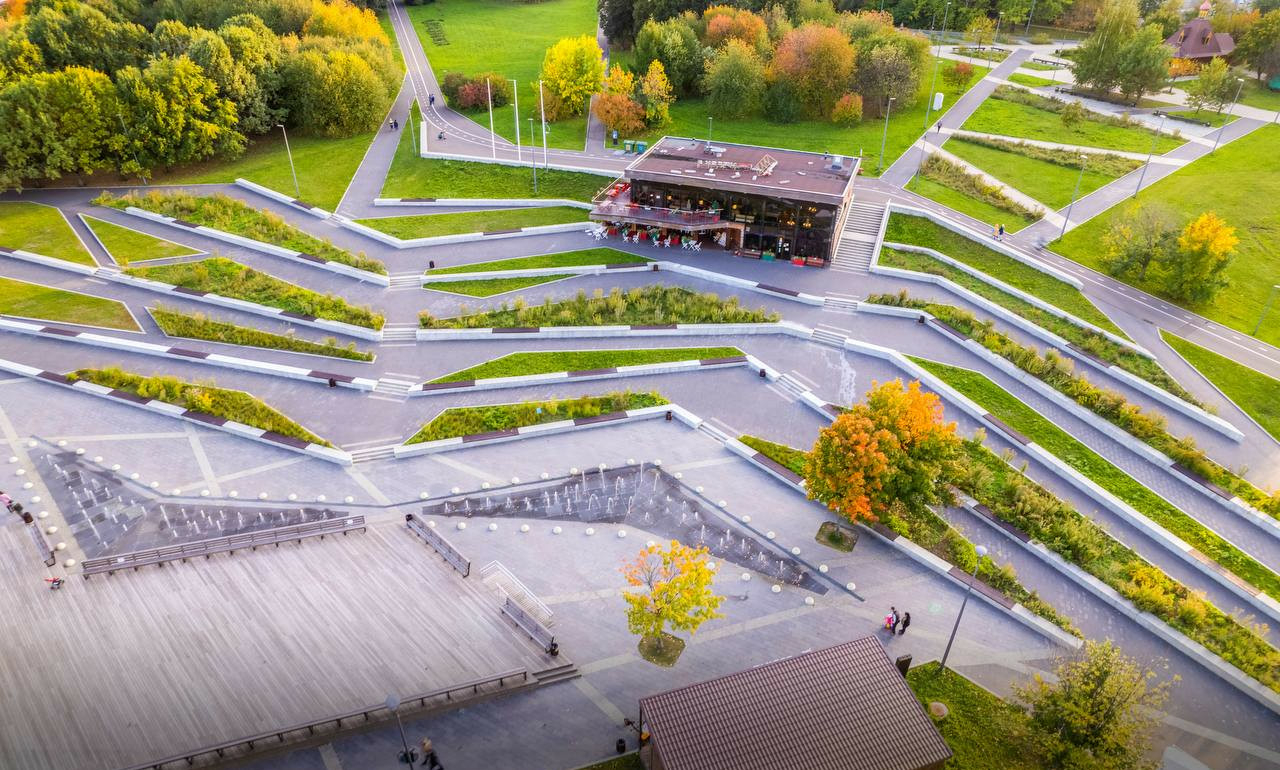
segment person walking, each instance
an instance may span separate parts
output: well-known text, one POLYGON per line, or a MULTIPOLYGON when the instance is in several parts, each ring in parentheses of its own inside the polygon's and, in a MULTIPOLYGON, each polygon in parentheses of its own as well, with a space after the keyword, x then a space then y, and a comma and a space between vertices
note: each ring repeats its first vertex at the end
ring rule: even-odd
POLYGON ((895 626, 897 622, 897 609, 891 606, 891 612, 884 617, 884 628, 887 630, 892 630, 895 626))
POLYGON ((895 607, 891 607, 892 613, 892 624, 890 628, 891 636, 896 634, 900 621, 900 616, 895 607))
POLYGON ((435 101, 435 97, 434 93, 430 93, 428 98, 429 106, 433 108, 435 101))
POLYGON ((905 612, 903 616, 901 623, 901 627, 897 635, 904 635, 911 621, 911 616, 909 612, 905 612))
POLYGON ((998 235, 997 240, 1002 241, 1005 234, 1005 226, 1001 223, 998 227, 998 235))
POLYGON ((430 770, 443 770, 443 766, 440 762, 433 747, 432 741, 428 738, 423 738, 420 745, 422 752, 422 761, 421 766, 430 770))

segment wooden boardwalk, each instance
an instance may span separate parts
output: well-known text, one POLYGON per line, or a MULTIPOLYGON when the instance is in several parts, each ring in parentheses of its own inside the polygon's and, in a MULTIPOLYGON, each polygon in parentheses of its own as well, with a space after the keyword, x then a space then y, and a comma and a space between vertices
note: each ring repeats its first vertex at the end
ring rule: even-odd
POLYGON ((108 770, 380 702, 391 692, 404 696, 520 667, 542 668, 547 658, 500 617, 497 599, 478 581, 462 579, 396 520, 373 523, 366 533, 331 537, 84 580, 73 576, 61 591, 51 592, 41 580, 45 572, 17 518, 9 517, 0 528, 0 764, 5 770, 108 770))

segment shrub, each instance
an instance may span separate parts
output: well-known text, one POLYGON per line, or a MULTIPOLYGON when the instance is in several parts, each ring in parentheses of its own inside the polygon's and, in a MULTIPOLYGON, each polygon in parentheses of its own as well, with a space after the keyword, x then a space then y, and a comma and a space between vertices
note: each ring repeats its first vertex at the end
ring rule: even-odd
POLYGON ((410 444, 522 427, 556 421, 594 417, 604 414, 667 404, 667 400, 655 392, 642 393, 614 392, 600 396, 584 396, 579 398, 547 401, 532 401, 513 404, 454 408, 445 411, 424 426, 405 443, 410 444))
POLYGON ((960 61, 956 61, 950 66, 944 69, 942 74, 944 82, 952 88, 957 90, 965 87, 972 79, 974 72, 974 66, 968 62, 960 61))
POLYGON ((1052 37, 1046 32, 1038 32, 1030 36, 1030 42, 1034 45, 1048 45, 1052 43, 1052 37))
POLYGON ((799 119, 802 111, 802 104, 794 86, 786 80, 777 80, 768 86, 765 92, 763 117, 770 122, 782 124, 792 123, 799 119))
POLYGON ((931 154, 922 166, 923 177, 970 196, 1016 216, 1031 220, 1038 219, 1043 215, 1043 211, 1031 209, 1005 196, 1003 187, 988 184, 975 174, 970 174, 960 166, 938 155, 931 154))
POLYGON ((862 97, 852 93, 846 93, 837 102, 832 111, 831 120, 838 125, 851 126, 857 124, 862 118, 862 97))
POLYGON ((320 343, 294 337, 291 331, 285 334, 275 334, 248 327, 212 320, 200 313, 185 313, 172 309, 158 308, 151 311, 153 318, 164 333, 172 336, 272 349, 276 349, 362 361, 373 361, 374 355, 357 350, 354 341, 340 348, 336 340, 331 337, 320 343))

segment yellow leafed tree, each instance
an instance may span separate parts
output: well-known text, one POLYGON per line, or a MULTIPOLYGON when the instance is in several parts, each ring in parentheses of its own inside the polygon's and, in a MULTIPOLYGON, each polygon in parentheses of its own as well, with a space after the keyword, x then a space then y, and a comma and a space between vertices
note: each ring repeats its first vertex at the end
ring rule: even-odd
POLYGON ((656 544, 645 548, 633 559, 624 564, 622 571, 628 585, 637 590, 624 592, 629 630, 641 636, 641 646, 651 640, 659 652, 663 651, 666 628, 693 633, 705 622, 721 616, 717 611, 724 598, 712 592, 714 572, 710 565, 707 548, 692 548, 674 540, 666 546, 656 544))
POLYGON ((579 115, 584 111, 589 97, 600 90, 604 72, 601 49, 593 36, 583 36, 563 38, 546 51, 540 74, 548 89, 564 103, 566 114, 579 115))

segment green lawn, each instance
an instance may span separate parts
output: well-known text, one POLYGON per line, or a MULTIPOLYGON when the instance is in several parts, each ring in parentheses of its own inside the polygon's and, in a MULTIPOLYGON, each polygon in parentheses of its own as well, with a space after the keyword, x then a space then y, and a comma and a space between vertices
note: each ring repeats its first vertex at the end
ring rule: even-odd
POLYGON ((282 309, 290 312, 343 322, 374 329, 381 329, 385 317, 368 308, 350 305, 341 297, 334 295, 324 295, 295 285, 225 258, 215 257, 198 261, 127 269, 128 274, 148 279, 282 309))
POLYGON ((0 277, 0 313, 16 317, 105 327, 131 331, 140 330, 124 304, 118 301, 85 295, 31 283, 0 277))
POLYGON ((445 410, 404 443, 410 444, 560 421, 666 404, 670 402, 657 393, 612 392, 601 396, 584 396, 579 398, 547 401, 528 401, 519 403, 469 407, 459 407, 445 410))
POLYGON ((121 265, 157 259, 187 256, 200 253, 198 250, 90 216, 83 216, 85 223, 96 235, 108 253, 121 265))
MULTIPOLYGON (((1220 113, 1207 110, 1178 109, 1167 111, 1172 115, 1179 115, 1210 123, 1213 127, 1219 127, 1236 119, 1235 117, 1229 116, 1224 112, 1220 113)), ((1175 122, 1166 125, 1173 126, 1179 125, 1175 122)))
POLYGON ((27 251, 49 257, 96 266, 92 256, 57 208, 40 204, 25 202, 0 202, 0 247, 27 251))
MULTIPOLYGON (((297 173, 302 200, 330 211, 335 209, 374 136, 372 132, 345 138, 334 138, 290 134, 289 143, 297 173)), ((251 138, 251 144, 243 155, 231 161, 213 160, 190 165, 166 174, 158 171, 149 182, 158 184, 231 183, 237 178, 244 178, 285 194, 294 195, 295 189, 284 142, 278 130, 272 134, 251 138)))
POLYGON ((1050 71, 1064 69, 1066 66, 1056 66, 1030 60, 1026 60, 1018 67, 1025 69, 1040 71, 1050 71))
POLYGON ((1077 317, 1123 337, 1124 333, 1116 326, 1075 287, 921 217, 908 216, 895 213, 891 215, 885 237, 886 242, 906 243, 930 248, 1041 299, 1077 317))
POLYGON ((1026 86, 1035 88, 1055 85, 1056 81, 1047 78, 1014 72, 1006 78, 1011 82, 1026 86))
MULTIPOLYGON (((830 152, 847 156, 863 155, 862 174, 876 176, 884 119, 868 118, 851 127, 838 126, 828 121, 801 121, 789 124, 770 123, 761 116, 740 119, 716 118, 713 123, 713 139, 815 152, 830 152)), ((922 78, 921 90, 915 103, 904 108, 896 102, 889 118, 884 164, 886 168, 913 143, 918 140, 922 133, 930 78, 922 78)), ((665 135, 703 138, 707 136, 708 114, 704 99, 693 98, 678 100, 671 108, 671 123, 638 138, 652 141, 665 135)), ((937 89, 945 94, 944 114, 969 87, 979 81, 988 71, 984 66, 975 66, 970 84, 956 90, 938 78, 937 89)), ((943 115, 930 111, 930 125, 936 124, 943 115)), ((951 66, 944 60, 942 67, 951 66)))
POLYGON ((584 209, 564 206, 488 210, 445 214, 433 214, 361 219, 356 221, 401 239, 409 239, 465 233, 501 231, 527 227, 586 221, 588 212, 584 209))
POLYGON ((486 279, 475 279, 427 283, 422 287, 427 290, 454 293, 477 297, 487 297, 577 276, 574 274, 558 274, 541 276, 521 276, 486 279))
MULTIPOLYGON (((1178 170, 1145 190, 1139 199, 1165 203, 1187 221, 1205 211, 1215 211, 1233 225, 1240 240, 1234 260, 1223 273, 1232 284, 1212 301, 1199 306, 1183 305, 1214 321, 1248 334, 1254 331, 1271 285, 1280 281, 1280 251, 1274 247, 1280 240, 1280 126, 1267 125, 1178 170)), ((1049 245, 1055 251, 1089 267, 1102 270, 1102 238, 1110 222, 1122 214, 1124 206, 1117 206, 1069 232, 1066 237, 1049 245)), ((1256 336, 1272 344, 1280 344, 1280 312, 1271 312, 1256 336)), ((1151 281, 1127 280, 1139 288, 1159 295, 1159 288, 1151 281)))
MULTIPOLYGON (((1057 113, 1001 99, 988 98, 961 127, 966 130, 990 134, 1134 152, 1147 153, 1151 148, 1153 132, 1139 127, 1126 127, 1084 120, 1069 128, 1063 124, 1057 113)), ((1156 152, 1162 154, 1181 145, 1183 141, 1167 136, 1160 136, 1156 142, 1156 152)))
MULTIPOLYGON (((546 50, 560 38, 596 34, 596 6, 594 0, 546 0, 536 3, 515 3, 504 0, 443 0, 439 2, 405 8, 437 78, 452 70, 472 75, 490 71, 518 82, 522 143, 530 143, 528 117, 538 118, 538 77, 546 50), (446 42, 443 46, 434 41, 426 25, 427 20, 439 20, 446 42)), ((586 144, 586 114, 549 124, 548 146, 581 150, 586 144)), ((497 134, 515 142, 514 105, 493 109, 494 128, 497 134)), ((475 133, 488 132, 489 126, 488 111, 484 110, 470 114, 477 125, 475 133)))
POLYGON ((914 666, 908 671, 907 682, 924 708, 934 701, 944 702, 949 711, 948 716, 935 724, 955 756, 944 765, 949 770, 1035 770, 1038 766, 1025 750, 1019 736, 1026 723, 1025 713, 1015 705, 1004 701, 962 676, 949 669, 940 671, 937 662, 914 666))
POLYGON ((607 247, 596 248, 466 264, 426 271, 431 275, 545 268, 553 268, 573 266, 586 266, 635 263, 642 264, 653 260, 607 247))
POLYGON ((282 335, 211 319, 200 313, 190 313, 159 308, 150 310, 153 318, 164 333, 170 336, 248 346, 269 349, 274 349, 362 361, 373 361, 374 355, 358 350, 353 341, 345 347, 340 347, 332 336, 324 342, 314 342, 291 335, 282 335))
POLYGON ((1226 570, 1272 597, 1280 597, 1280 575, 1243 552, 1155 493, 980 373, 923 359, 913 358, 916 362, 1077 471, 1216 562, 1226 570))
POLYGON ((738 437, 739 441, 800 476, 803 475, 808 453, 803 450, 750 435, 743 435, 738 437))
POLYGON ((638 752, 632 752, 619 757, 614 758, 597 763, 581 769, 582 770, 645 770, 644 765, 639 756, 638 752))
MULTIPOLYGON (((1244 84, 1241 90, 1239 101, 1243 104, 1257 108, 1275 111, 1280 111, 1280 91, 1271 91, 1264 82, 1257 81, 1252 72, 1241 69, 1236 69, 1235 74, 1242 78, 1244 84)), ((1195 80, 1193 79, 1172 84, 1178 88, 1183 88, 1195 80)))
MULTIPOLYGON (((588 202, 611 180, 601 175, 552 169, 538 169, 538 187, 534 189, 532 169, 489 163, 418 157, 414 150, 414 139, 406 129, 402 134, 382 191, 383 197, 470 198, 555 198, 588 202)), ((418 115, 416 102, 412 114, 418 115)))
POLYGON ((1079 195, 1081 197, 1116 179, 1114 175, 1091 170, 1086 162, 1083 178, 1079 173, 1079 169, 976 143, 953 137, 943 146, 946 150, 984 170, 1001 181, 1056 210, 1069 205, 1079 177, 1079 195))
POLYGON ((1280 441, 1280 381, 1161 329, 1162 338, 1241 409, 1254 419, 1273 437, 1280 441))
POLYGON ((435 383, 572 371, 579 371, 605 368, 740 356, 742 351, 734 347, 711 347, 707 348, 661 348, 630 350, 581 350, 514 353, 431 380, 435 383))
POLYGON ((1004 223, 1008 232, 1015 232, 1037 220, 1018 215, 918 174, 904 188, 985 223, 994 228, 1000 223, 1004 223))

